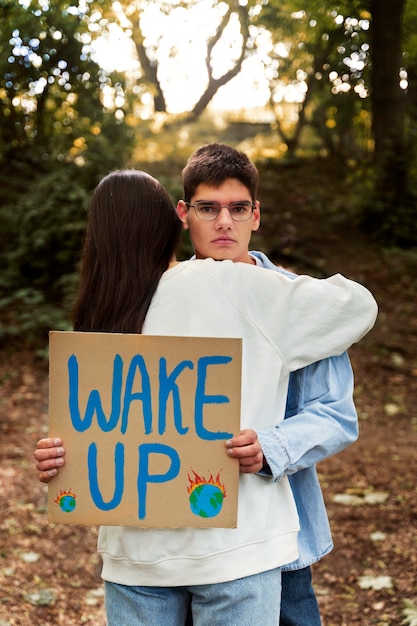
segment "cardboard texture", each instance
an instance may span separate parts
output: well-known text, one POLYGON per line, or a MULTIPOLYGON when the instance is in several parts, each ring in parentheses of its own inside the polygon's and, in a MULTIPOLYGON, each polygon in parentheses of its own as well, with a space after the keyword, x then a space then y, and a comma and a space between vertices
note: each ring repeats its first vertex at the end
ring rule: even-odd
POLYGON ((239 469, 238 461, 226 455, 225 440, 240 431, 241 363, 241 339, 180 337, 52 331, 50 340, 49 437, 62 437, 66 451, 65 464, 48 484, 48 518, 50 522, 68 524, 115 525, 164 528, 187 527, 236 527, 239 469))

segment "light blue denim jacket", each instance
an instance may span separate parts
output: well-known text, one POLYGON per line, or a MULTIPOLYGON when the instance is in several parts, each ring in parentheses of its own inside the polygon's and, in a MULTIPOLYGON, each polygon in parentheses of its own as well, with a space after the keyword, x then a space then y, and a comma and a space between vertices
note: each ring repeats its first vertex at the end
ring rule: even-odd
MULTIPOLYGON (((279 481, 284 475, 288 475, 297 507, 300 520, 299 547, 299 559, 287 565, 282 570, 294 570, 303 568, 319 560, 332 549, 333 545, 329 523, 315 464, 342 450, 355 441, 358 436, 358 421, 353 399, 353 374, 348 355, 345 353, 338 357, 333 357, 313 364, 290 375, 290 379, 285 419, 272 430, 268 429, 258 432, 258 436, 263 452, 272 472, 272 480, 279 481)), ((263 252, 251 251, 259 266, 278 271, 294 279, 295 275, 275 266, 263 252)))

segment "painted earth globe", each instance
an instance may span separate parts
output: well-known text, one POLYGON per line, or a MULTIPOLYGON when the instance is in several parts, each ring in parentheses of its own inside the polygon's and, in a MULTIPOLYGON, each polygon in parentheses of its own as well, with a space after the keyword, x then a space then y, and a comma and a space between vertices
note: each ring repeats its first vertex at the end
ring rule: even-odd
POLYGON ((69 513, 73 511, 74 510, 76 506, 76 502, 75 498, 71 495, 65 495, 60 498, 59 505, 62 511, 65 512, 69 513))
POLYGON ((216 485, 205 483, 194 488, 189 498, 191 510, 197 516, 208 518, 213 517, 219 514, 222 508, 224 494, 222 490, 216 485))

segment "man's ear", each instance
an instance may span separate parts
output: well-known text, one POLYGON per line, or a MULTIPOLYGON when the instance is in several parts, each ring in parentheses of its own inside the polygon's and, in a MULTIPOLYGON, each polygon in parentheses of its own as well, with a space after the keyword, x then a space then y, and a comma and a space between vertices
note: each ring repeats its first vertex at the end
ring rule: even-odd
POLYGON ((255 203, 255 207, 253 213, 253 218, 254 216, 252 227, 252 231, 254 232, 258 230, 260 226, 260 201, 256 201, 255 203))
POLYGON ((189 229, 188 222, 188 210, 185 201, 181 200, 179 200, 177 204, 177 206, 176 210, 178 215, 180 219, 183 224, 183 228, 184 230, 188 230, 189 229))

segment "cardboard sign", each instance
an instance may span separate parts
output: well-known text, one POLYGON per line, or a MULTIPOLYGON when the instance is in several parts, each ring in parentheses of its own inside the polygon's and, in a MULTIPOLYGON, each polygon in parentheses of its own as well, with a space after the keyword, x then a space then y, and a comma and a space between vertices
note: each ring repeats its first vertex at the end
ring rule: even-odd
POLYGON ((241 339, 228 339, 71 332, 50 332, 50 382, 49 403, 50 437, 62 437, 66 451, 65 464, 48 484, 48 520, 54 523, 100 525, 117 525, 162 528, 185 527, 236 527, 239 463, 226 454, 225 441, 240 431, 241 363, 241 339))

